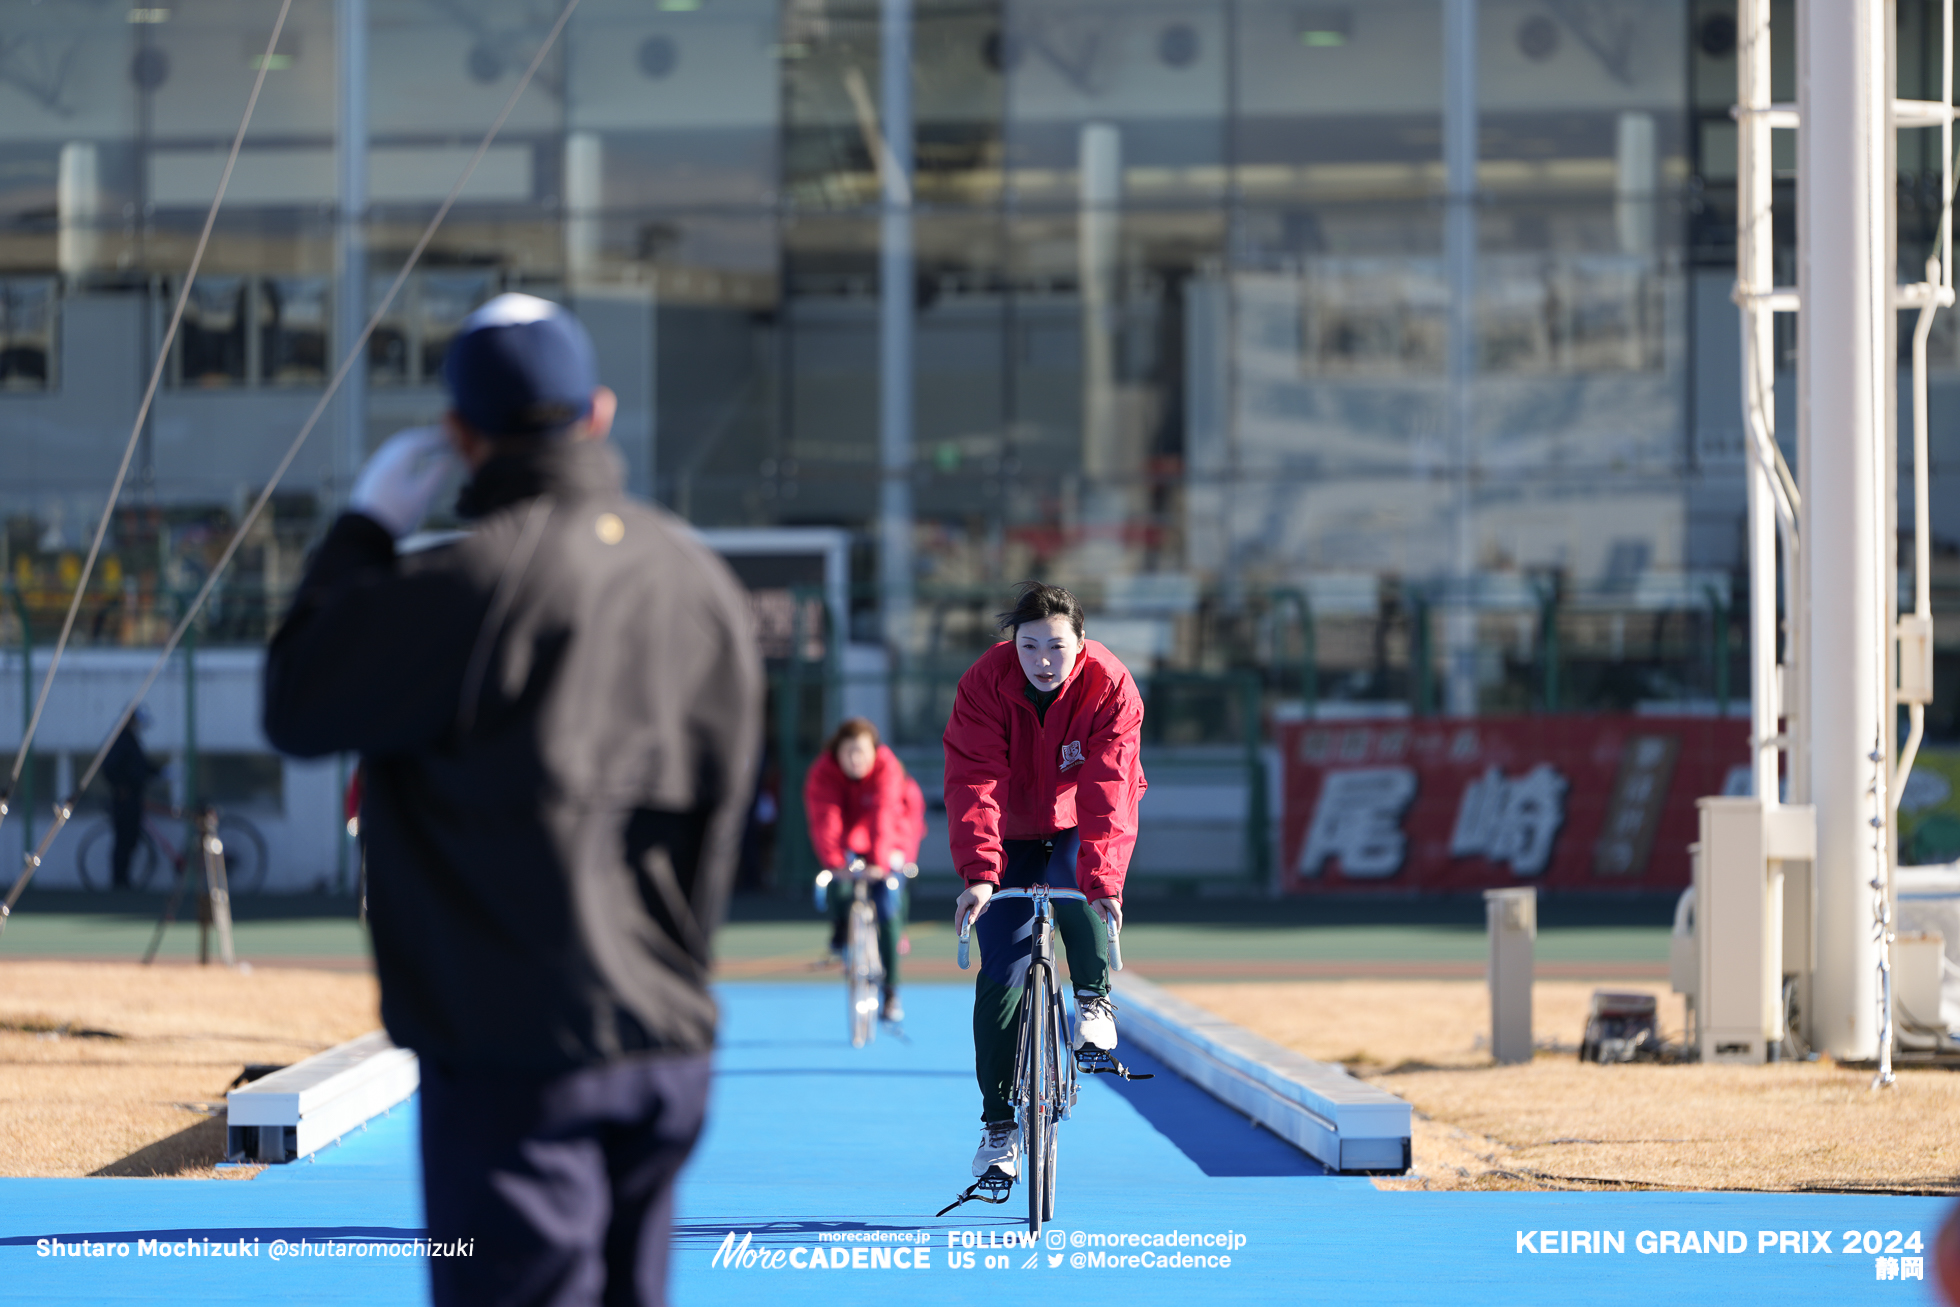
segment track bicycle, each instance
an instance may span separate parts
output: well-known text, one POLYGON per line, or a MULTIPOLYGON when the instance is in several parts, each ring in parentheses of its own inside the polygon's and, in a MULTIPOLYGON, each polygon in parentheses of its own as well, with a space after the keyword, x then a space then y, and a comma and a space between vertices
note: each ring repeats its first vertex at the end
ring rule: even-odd
MULTIPOLYGON (((1031 1235, 1039 1235, 1043 1223, 1053 1219, 1057 1185, 1058 1125, 1070 1116, 1078 1094, 1077 1059, 1070 1048, 1070 1018, 1056 966, 1053 899, 1089 902, 1082 892, 1037 885, 1030 888, 994 891, 980 912, 1005 899, 1028 899, 1035 905, 1030 955, 1019 1016, 1014 1077, 1008 1099, 1016 1108, 1024 1151, 1022 1173, 1027 1177, 1028 1225, 1031 1235)), ((1014 1178, 992 1168, 939 1216, 972 1198, 994 1203, 1006 1203, 1014 1178)), ((1148 1079, 1147 1073, 1131 1073, 1104 1052, 1092 1062, 1085 1057, 1082 1065, 1091 1071, 1116 1074, 1126 1079, 1148 1079)), ((977 912, 961 925, 957 957, 962 970, 969 966, 970 934, 977 912)), ((1117 926, 1105 921, 1112 970, 1122 970, 1117 926)))
POLYGON ((869 898, 872 882, 884 883, 892 875, 877 875, 862 858, 853 858, 849 866, 839 872, 821 871, 814 882, 817 911, 825 911, 828 888, 835 879, 849 880, 853 892, 846 927, 844 967, 847 996, 847 1022, 852 1047, 862 1047, 875 1037, 887 968, 879 947, 877 910, 869 898))
MULTIPOLYGON (((187 811, 160 805, 147 805, 129 870, 130 888, 147 889, 163 867, 171 868, 167 883, 173 884, 181 877, 188 859, 199 854, 195 837, 186 840, 180 848, 164 831, 163 820, 188 821, 194 816, 187 811)), ((219 817, 218 838, 222 842, 231 893, 248 895, 262 888, 268 864, 266 841, 255 825, 244 818, 226 812, 219 817)), ((91 824, 81 835, 76 855, 76 868, 83 888, 104 891, 113 885, 114 822, 106 816, 91 824)))

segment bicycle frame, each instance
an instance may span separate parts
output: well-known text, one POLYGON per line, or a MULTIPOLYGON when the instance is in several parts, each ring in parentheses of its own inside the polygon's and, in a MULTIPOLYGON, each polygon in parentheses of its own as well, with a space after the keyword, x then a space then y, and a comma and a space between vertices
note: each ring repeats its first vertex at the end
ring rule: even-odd
POLYGON ((167 835, 158 817, 165 816, 175 819, 185 815, 173 810, 146 808, 142 821, 142 828, 158 846, 173 873, 181 874, 189 857, 191 846, 189 841, 181 848, 167 835))
MULTIPOLYGON (((146 804, 139 821, 135 858, 145 857, 143 845, 146 841, 152 854, 162 861, 157 870, 162 870, 171 884, 175 885, 185 870, 192 848, 188 842, 181 848, 168 834, 160 817, 181 815, 172 810, 146 804)), ((77 856, 77 868, 85 888, 102 888, 91 881, 86 862, 92 848, 106 836, 113 838, 114 819, 106 814, 82 830, 77 856)), ((147 887, 150 873, 144 873, 137 888, 147 887)))
MULTIPOLYGON (((1067 1008, 1054 959, 1054 918, 1049 894, 1030 894, 1035 906, 1028 974, 1029 986, 1037 968, 1044 974, 1049 1018, 1038 1030, 1054 1048, 1053 1075, 1041 1077, 1043 1103, 1027 1102, 1034 1077, 1030 1075, 1030 1059, 1042 1056, 1045 1051, 1037 1046, 1035 1004, 1024 991, 1017 1042, 1016 1078, 1008 1099, 1030 1115, 1039 1112, 1057 1122, 1069 1119, 1078 1094, 1074 1062, 1068 1048, 1067 1008)), ((1087 900, 1073 891, 1054 891, 1052 896, 1087 900)))
POLYGON ((876 913, 869 896, 872 880, 885 880, 861 858, 854 858, 849 866, 836 873, 826 871, 816 879, 816 892, 820 906, 833 879, 840 877, 851 882, 852 890, 845 963, 848 1026, 852 1046, 861 1047, 875 1037, 880 994, 887 973, 887 960, 881 957, 876 937, 876 913))
MULTIPOLYGON (((181 843, 174 834, 177 820, 198 821, 196 812, 157 804, 145 804, 140 823, 139 852, 146 846, 159 861, 154 870, 163 872, 175 886, 202 853, 204 836, 193 829, 181 843)), ((220 816, 225 830, 220 833, 228 889, 250 894, 259 888, 266 875, 266 849, 263 836, 247 819, 232 812, 220 816), (238 858, 244 853, 242 872, 238 858)), ((108 813, 82 828, 76 858, 84 886, 96 888, 84 863, 90 856, 90 847, 112 835, 113 821, 108 813)))
POLYGON ((180 872, 194 850, 195 841, 187 839, 181 847, 164 833, 166 820, 170 822, 195 822, 199 817, 195 811, 177 808, 170 805, 146 802, 143 806, 141 827, 159 847, 173 871, 180 872))

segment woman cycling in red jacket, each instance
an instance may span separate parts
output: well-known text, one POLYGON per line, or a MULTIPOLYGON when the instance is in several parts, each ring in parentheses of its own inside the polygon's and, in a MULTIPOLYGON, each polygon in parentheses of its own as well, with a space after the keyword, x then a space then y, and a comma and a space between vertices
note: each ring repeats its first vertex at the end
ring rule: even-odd
POLYGON ((872 898, 878 914, 879 946, 885 969, 882 1017, 891 1023, 903 1020, 898 991, 899 964, 898 941, 906 923, 905 878, 916 873, 916 856, 925 831, 921 790, 891 750, 881 744, 875 725, 861 717, 841 722, 806 775, 804 797, 811 842, 822 869, 817 881, 833 921, 832 952, 841 952, 852 895, 849 880, 835 876, 856 858, 889 875, 875 883, 872 898))
POLYGON ((1018 1014, 1031 947, 1032 903, 1016 899, 987 907, 995 888, 1025 888, 1038 882, 1081 891, 1090 903, 1059 899, 1052 904, 1077 999, 1076 1049, 1105 1056, 1116 1046, 1105 923, 1120 927, 1122 886, 1136 838, 1138 805, 1146 786, 1139 755, 1143 703, 1125 665, 1099 643, 1084 639, 1082 606, 1067 589, 1030 582, 999 626, 1010 637, 988 650, 961 679, 945 736, 945 792, 952 856, 966 887, 956 906, 956 929, 973 916, 982 959, 974 1010, 976 1069, 983 1101, 983 1138, 972 1167, 977 1178, 992 1168, 1016 1175, 1021 1144, 1009 1096, 1018 1014))

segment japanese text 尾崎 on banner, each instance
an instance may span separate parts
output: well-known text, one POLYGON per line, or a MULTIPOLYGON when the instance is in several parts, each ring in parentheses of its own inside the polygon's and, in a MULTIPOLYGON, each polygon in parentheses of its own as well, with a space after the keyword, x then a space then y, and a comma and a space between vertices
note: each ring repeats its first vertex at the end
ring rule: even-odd
POLYGON ((1690 882, 1688 846, 1697 836, 1696 798, 1746 791, 1748 723, 1738 719, 1625 716, 1549 716, 1508 720, 1448 721, 1401 720, 1287 723, 1277 730, 1284 761, 1283 863, 1285 884, 1294 892, 1371 889, 1464 891, 1524 883, 1578 889, 1675 889, 1690 882))

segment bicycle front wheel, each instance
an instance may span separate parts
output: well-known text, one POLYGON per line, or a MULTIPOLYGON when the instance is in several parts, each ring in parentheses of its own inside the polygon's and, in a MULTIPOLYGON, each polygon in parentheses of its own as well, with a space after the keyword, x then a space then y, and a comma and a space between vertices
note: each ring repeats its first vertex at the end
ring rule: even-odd
POLYGON ((1057 1181, 1059 1135, 1051 1123, 1047 1128, 1046 1151, 1046 1176, 1044 1188, 1044 1220, 1052 1221, 1054 1216, 1057 1181))
MULTIPOLYGON (((102 819, 84 832, 77 849, 76 868, 82 887, 99 892, 113 887, 114 823, 102 819)), ((129 867, 129 885, 134 888, 147 888, 164 860, 148 831, 143 829, 139 834, 129 867)))
POLYGON ((1069 1027, 1061 995, 1051 987, 1049 1031, 1043 1046, 1053 1106, 1044 1114, 1043 1127, 1045 1164, 1043 1220, 1053 1221, 1057 1191, 1058 1148, 1059 1138, 1058 1125, 1066 1106, 1072 1104, 1074 1070, 1071 1052, 1066 1045, 1069 1027))
POLYGON ((1029 1017, 1025 1032, 1028 1038, 1024 1089, 1022 1134, 1030 1235, 1038 1235, 1051 1205, 1048 1195, 1051 1172, 1050 1100, 1054 1094, 1053 1071, 1049 1050, 1052 1041, 1050 995, 1052 980, 1045 962, 1039 959, 1028 969, 1024 999, 1029 1017))
POLYGON ((851 908, 848 927, 846 960, 847 1006, 850 1037, 853 1047, 862 1047, 875 1036, 876 1018, 880 1000, 879 983, 882 973, 878 952, 875 911, 867 903, 854 903, 851 908))

